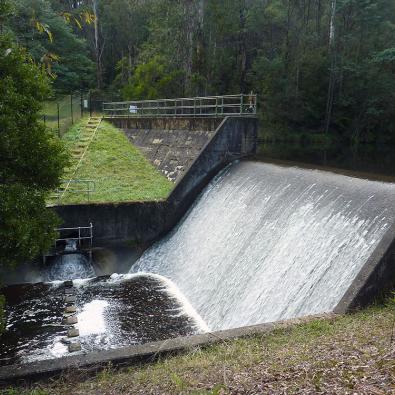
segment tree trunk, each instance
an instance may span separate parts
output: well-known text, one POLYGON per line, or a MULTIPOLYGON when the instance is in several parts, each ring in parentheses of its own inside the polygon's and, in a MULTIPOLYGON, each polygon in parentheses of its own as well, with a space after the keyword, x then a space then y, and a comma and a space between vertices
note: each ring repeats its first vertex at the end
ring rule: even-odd
POLYGON ((331 16, 330 21, 329 44, 329 49, 331 60, 330 74, 329 79, 327 99, 326 112, 325 129, 325 133, 329 132, 332 114, 334 97, 334 90, 336 79, 336 31, 335 26, 336 10, 337 0, 331 0, 331 16))
POLYGON ((102 87, 102 78, 101 55, 100 51, 99 28, 99 20, 97 4, 97 0, 92 0, 92 6, 95 19, 94 20, 94 46, 96 65, 96 79, 97 89, 101 89, 102 87))

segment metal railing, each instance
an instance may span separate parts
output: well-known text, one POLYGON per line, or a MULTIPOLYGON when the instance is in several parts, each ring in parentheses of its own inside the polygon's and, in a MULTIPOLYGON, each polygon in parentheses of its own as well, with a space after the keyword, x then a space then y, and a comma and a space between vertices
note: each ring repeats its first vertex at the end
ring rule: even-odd
POLYGON ((257 110, 257 94, 245 94, 218 96, 186 98, 165 99, 138 101, 112 102, 107 102, 103 103, 103 113, 106 118, 145 117, 219 117, 226 116, 255 115, 257 110))
POLYGON ((89 240, 89 248, 92 248, 93 244, 93 225, 91 222, 89 226, 81 227, 58 228, 54 230, 60 233, 58 234, 61 236, 63 235, 61 234, 66 232, 66 235, 64 237, 60 237, 55 240, 55 250, 59 242, 64 242, 73 240, 77 241, 79 247, 81 247, 83 240, 89 240), (77 235, 74 237, 67 236, 71 234, 77 235))
POLYGON ((86 180, 72 179, 70 180, 61 180, 61 186, 55 190, 55 191, 51 196, 52 199, 56 199, 59 204, 64 195, 69 193, 74 194, 85 194, 89 203, 90 197, 92 193, 94 193, 96 188, 95 181, 91 180, 86 180))

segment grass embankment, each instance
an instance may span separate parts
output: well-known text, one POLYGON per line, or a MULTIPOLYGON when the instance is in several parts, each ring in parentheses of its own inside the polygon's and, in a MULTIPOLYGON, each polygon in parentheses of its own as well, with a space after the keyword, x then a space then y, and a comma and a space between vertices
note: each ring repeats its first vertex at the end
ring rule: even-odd
POLYGON ((276 331, 270 334, 230 341, 203 349, 197 349, 185 354, 167 358, 155 363, 120 370, 106 369, 94 377, 84 376, 83 372, 72 372, 54 381, 34 385, 33 387, 12 388, 8 394, 182 394, 382 394, 393 394, 395 390, 395 344, 392 336, 394 321, 394 305, 385 307, 373 307, 355 314, 336 318, 330 321, 319 320, 285 329, 276 331))
MULTIPOLYGON (((81 164, 72 178, 82 180, 91 180, 95 182, 95 192, 90 195, 90 201, 99 203, 110 202, 137 201, 148 201, 165 199, 174 185, 160 173, 127 138, 122 132, 103 120, 95 137, 91 143, 81 164)), ((82 129, 88 120, 84 119, 67 131, 63 137, 66 145, 70 150, 78 143, 82 129)), ((83 203, 88 201, 87 193, 66 193, 61 201, 63 203, 83 203)), ((80 189, 84 189, 85 185, 81 185, 80 189)))

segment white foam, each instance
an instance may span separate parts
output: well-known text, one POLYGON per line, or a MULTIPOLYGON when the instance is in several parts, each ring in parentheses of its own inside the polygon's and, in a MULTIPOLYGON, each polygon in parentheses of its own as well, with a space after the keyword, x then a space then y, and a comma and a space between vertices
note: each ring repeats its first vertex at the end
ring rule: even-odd
POLYGON ((80 336, 86 336, 96 334, 104 333, 106 330, 106 326, 105 317, 104 313, 107 306, 109 305, 107 301, 101 300, 94 300, 90 302, 85 304, 81 312, 77 314, 78 322, 75 326, 79 329, 80 336))

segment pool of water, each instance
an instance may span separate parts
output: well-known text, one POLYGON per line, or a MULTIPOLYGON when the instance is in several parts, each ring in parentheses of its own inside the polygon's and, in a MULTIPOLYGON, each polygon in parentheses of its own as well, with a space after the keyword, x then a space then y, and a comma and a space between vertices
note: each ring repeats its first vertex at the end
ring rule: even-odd
POLYGON ((347 144, 335 144, 326 145, 295 143, 267 143, 261 142, 258 146, 258 150, 256 158, 265 161, 280 160, 293 162, 295 164, 306 164, 349 171, 354 171, 367 174, 389 176, 395 177, 395 145, 384 145, 362 144, 351 146, 347 144))
MULTIPOLYGON (((74 281, 78 323, 74 326, 79 329, 79 339, 83 353, 161 340, 174 337, 200 333, 206 330, 203 322, 170 281, 159 276, 141 274, 143 275, 117 275, 74 281)), ((3 288, 2 292, 6 298, 7 331, 0 337, 0 366, 61 357, 68 354, 67 340, 67 328, 61 323, 65 305, 64 298, 64 284, 60 282, 14 285, 3 288)))

